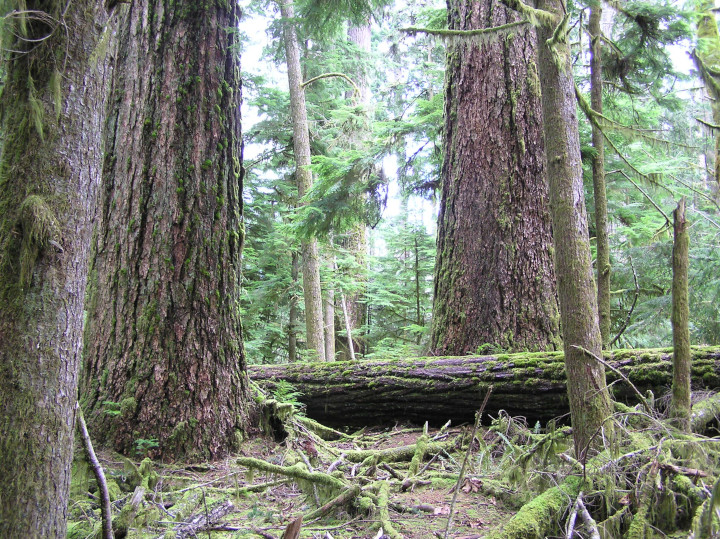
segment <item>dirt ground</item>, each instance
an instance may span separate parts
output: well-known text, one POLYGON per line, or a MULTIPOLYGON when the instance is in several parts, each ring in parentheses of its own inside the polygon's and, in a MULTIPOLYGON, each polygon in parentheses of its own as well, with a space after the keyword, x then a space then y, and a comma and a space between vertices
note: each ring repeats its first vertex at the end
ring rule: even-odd
MULTIPOLYGON (((193 465, 153 463, 149 482, 147 465, 143 470, 138 459, 133 466, 118 456, 101 452, 100 460, 115 491, 112 507, 117 529, 128 521, 127 532, 123 529, 115 536, 138 537, 192 537, 213 538, 248 537, 281 538, 289 524, 337 496, 338 491, 265 471, 252 471, 236 463, 237 457, 250 457, 284 467, 304 460, 314 471, 325 472, 332 468, 335 476, 349 484, 356 484, 369 490, 385 481, 389 486, 388 520, 396 533, 406 538, 424 538, 445 537, 457 539, 480 538, 507 521, 514 512, 512 507, 513 493, 508 490, 498 498, 489 494, 483 483, 491 478, 477 473, 476 456, 471 451, 462 483, 453 506, 453 496, 466 451, 453 447, 426 457, 407 490, 400 487, 409 474, 409 462, 349 463, 341 458, 344 452, 360 449, 376 450, 415 445, 423 429, 396 426, 390 429, 369 431, 338 442, 321 442, 316 438, 299 435, 280 443, 266 438, 256 438, 245 443, 240 453, 220 462, 193 465), (250 485, 270 485, 256 492, 246 491, 250 485), (451 509, 452 522, 445 536, 451 509)), ((333 507, 324 517, 302 521, 299 536, 286 532, 285 537, 319 538, 326 539, 399 537, 391 531, 381 529, 379 509, 362 510, 356 497, 350 502, 333 507)), ((96 485, 89 471, 81 473, 76 470, 68 538, 95 537, 100 524, 96 485)), ((450 429, 439 435, 437 431, 428 431, 430 441, 451 443, 470 431, 470 427, 450 429)))

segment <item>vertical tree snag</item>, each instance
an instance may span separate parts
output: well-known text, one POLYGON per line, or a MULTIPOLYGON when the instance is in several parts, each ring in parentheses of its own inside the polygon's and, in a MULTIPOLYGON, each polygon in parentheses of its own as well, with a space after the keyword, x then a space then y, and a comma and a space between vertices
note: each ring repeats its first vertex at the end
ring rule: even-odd
POLYGON ((237 35, 227 29, 236 27, 240 11, 236 3, 189 0, 135 0, 118 8, 116 68, 108 122, 102 196, 88 294, 88 312, 82 398, 94 439, 111 443, 116 450, 132 455, 137 439, 157 439, 156 455, 168 458, 218 457, 237 447, 238 436, 248 423, 250 403, 239 317, 240 255, 244 232, 242 227, 239 46, 237 35))
POLYGON ((102 2, 79 1, 26 1, 24 14, 16 12, 4 22, 3 81, 1 104, 2 151, 0 161, 0 401, 2 408, 0 415, 0 538, 65 538, 73 445, 78 369, 81 355, 83 315, 92 222, 102 162, 101 137, 108 71, 104 63, 110 34, 101 34, 108 17, 102 2))
MULTIPOLYGON (((293 134, 294 155, 296 166, 295 174, 299 197, 302 199, 312 186, 311 155, 310 148, 309 131, 301 66, 299 46, 294 19, 295 15, 292 0, 279 0, 281 14, 287 66, 293 134)), ((317 238, 306 238, 301 241, 301 252, 307 340, 307 347, 316 357, 311 358, 321 361, 326 361, 323 325, 323 305, 320 274, 320 258, 317 238)))
POLYGON ((685 215, 685 198, 683 197, 674 212, 674 239, 672 257, 673 278, 672 287, 672 315, 671 319, 673 332, 673 372, 672 395, 670 409, 670 417, 674 420, 677 427, 686 432, 690 432, 691 398, 691 361, 689 323, 688 279, 689 254, 689 237, 685 215))
POLYGON ((545 26, 538 31, 540 76, 542 87, 542 102, 555 256, 555 261, 564 345, 568 391, 576 454, 582 458, 592 439, 597 446, 602 440, 602 436, 595 436, 604 428, 607 435, 613 426, 605 420, 612 414, 611 402, 606 385, 604 367, 591 356, 601 357, 602 344, 597 315, 597 300, 592 268, 587 219, 583 186, 576 104, 565 18, 566 8, 563 0, 543 0, 539 7, 555 15, 560 26, 556 28, 545 26))
MULTIPOLYGON (((540 84, 537 71, 535 31, 528 25, 516 27, 511 35, 499 35, 481 46, 469 39, 448 46, 446 78, 444 154, 434 287, 434 304, 430 351, 436 355, 465 355, 485 344, 512 350, 556 348, 559 344, 559 319, 552 254, 552 244, 542 131, 540 84)), ((464 31, 497 26, 521 20, 517 14, 496 1, 451 0, 448 13, 450 29, 464 31)))

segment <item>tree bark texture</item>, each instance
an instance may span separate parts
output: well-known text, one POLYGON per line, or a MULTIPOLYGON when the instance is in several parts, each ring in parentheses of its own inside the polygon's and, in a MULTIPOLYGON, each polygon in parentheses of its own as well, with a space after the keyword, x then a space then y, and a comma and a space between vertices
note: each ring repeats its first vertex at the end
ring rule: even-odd
POLYGON ((240 109, 241 95, 237 36, 226 29, 235 27, 240 13, 235 2, 136 0, 119 12, 117 62, 109 114, 101 206, 94 244, 94 260, 91 271, 83 380, 83 405, 95 439, 110 444, 121 453, 130 454, 137 439, 156 439, 159 445, 154 455, 166 458, 219 457, 237 446, 239 433, 249 422, 248 388, 238 309, 242 228, 240 109))
MULTIPOLYGON (((611 271, 609 251, 609 240, 604 150, 604 137, 598 125, 592 124, 592 142, 595 153, 592 164, 595 211, 597 288, 599 323, 603 346, 607 345, 611 339, 610 278, 611 271)), ((603 107, 602 60, 601 53, 602 49, 601 34, 602 3, 592 4, 590 13, 589 28, 591 43, 591 106, 594 111, 602 113, 603 107)))
POLYGON ((3 468, 0 478, 0 538, 65 538, 74 433, 75 409, 91 231, 102 162, 102 126, 108 76, 106 57, 109 34, 102 32, 108 17, 102 2, 79 1, 28 1, 23 8, 27 12, 4 21, 3 82, 1 104, 2 155, 0 159, 0 404, 0 458, 3 468), (53 18, 41 20, 35 15, 41 12, 53 18))
MULTIPOLYGON (((558 309, 553 266, 540 100, 540 88, 536 65, 536 43, 534 29, 519 26, 512 37, 503 36, 481 46, 468 40, 448 47, 446 79, 444 160, 442 172, 442 192, 438 222, 437 257, 435 273, 433 322, 430 351, 435 355, 472 353, 485 343, 507 350, 554 349, 560 346, 558 309)), ((449 5, 449 27, 455 31, 490 27, 516 21, 516 15, 499 3, 490 1, 453 0, 449 5)))
POLYGON ((294 250, 291 254, 291 281, 292 289, 289 301, 288 332, 288 361, 292 363, 296 361, 298 357, 297 350, 297 340, 298 308, 298 297, 294 292, 295 286, 298 281, 300 270, 299 254, 294 250))
POLYGON ((670 416, 675 420, 677 427, 686 432, 690 432, 691 400, 691 357, 689 323, 688 275, 689 257, 689 236, 685 214, 685 198, 682 198, 674 213, 674 238, 672 258, 673 275, 672 290, 672 313, 671 318, 673 333, 673 369, 672 396, 670 408, 670 416))
MULTIPOLYGON (((295 174, 299 198, 303 198, 312 186, 311 155, 308 123, 301 66, 299 45, 294 22, 294 7, 290 0, 279 0, 287 65, 293 135, 293 143, 296 168, 295 174)), ((322 361, 326 361, 323 326, 323 304, 320 273, 320 260, 318 242, 315 238, 301 239, 301 252, 306 328, 306 341, 308 349, 313 358, 322 361)))
MULTIPOLYGON (((473 356, 351 362, 337 362, 331 366, 319 364, 295 364, 249 367, 250 378, 264 388, 271 390, 280 379, 293 384, 301 394, 299 400, 306 405, 308 416, 325 424, 336 426, 390 425, 397 421, 426 422, 441 425, 448 420, 471 423, 490 385, 493 391, 485 410, 486 414, 495 417, 501 409, 513 416, 525 416, 531 425, 565 415, 569 410, 563 354, 558 352, 473 356)), ((672 349, 655 349, 651 350, 617 350, 604 356, 605 360, 625 374, 642 391, 652 389, 656 395, 664 394, 672 379, 672 349)), ((720 347, 705 348, 693 347, 692 383, 695 388, 720 388, 720 347)), ((614 398, 633 404, 637 395, 613 372, 608 372, 614 398)))
MULTIPOLYGON (((603 438, 595 435, 603 427, 608 435, 612 425, 604 421, 613 413, 606 384, 604 367, 590 356, 601 356, 602 343, 597 314, 597 300, 592 268, 582 175, 574 83, 570 62, 570 53, 566 32, 549 26, 538 29, 540 75, 542 87, 542 104, 555 255, 555 268, 557 277, 569 398, 576 454, 581 459, 591 440, 601 444, 603 438), (554 35, 561 39, 551 41, 554 35)), ((539 7, 556 14, 558 23, 566 11, 563 0, 543 0, 539 7)))

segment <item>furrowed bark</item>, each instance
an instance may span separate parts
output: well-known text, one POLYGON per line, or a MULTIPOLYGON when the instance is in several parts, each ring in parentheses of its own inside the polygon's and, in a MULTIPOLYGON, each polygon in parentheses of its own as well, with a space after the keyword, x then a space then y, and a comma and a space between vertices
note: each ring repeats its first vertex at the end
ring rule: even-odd
MULTIPOLYGON (((470 39, 448 46, 445 97, 445 126, 441 200, 438 221, 437 258, 434 281, 434 302, 430 352, 434 355, 477 353, 478 348, 486 344, 505 350, 542 350, 560 348, 558 304, 556 294, 544 145, 535 31, 529 25, 517 28, 511 37, 503 35, 480 46, 470 39)), ((448 5, 449 27, 453 30, 469 30, 492 27, 517 21, 519 16, 496 1, 451 0, 448 5)))
POLYGON ((226 30, 237 25, 239 10, 237 3, 205 0, 137 0, 119 7, 117 65, 109 115, 99 221, 94 241, 95 256, 90 277, 82 400, 93 438, 125 454, 134 454, 136 440, 156 440, 158 447, 150 453, 155 457, 216 458, 233 449, 250 421, 250 403, 239 317, 240 253, 243 243, 240 114, 241 93, 237 35, 226 30))

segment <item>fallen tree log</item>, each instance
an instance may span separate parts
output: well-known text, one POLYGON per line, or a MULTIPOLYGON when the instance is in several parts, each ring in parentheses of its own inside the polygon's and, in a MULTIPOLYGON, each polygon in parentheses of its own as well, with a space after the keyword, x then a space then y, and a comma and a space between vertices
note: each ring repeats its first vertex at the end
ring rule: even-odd
MULTIPOLYGON (((318 363, 301 363, 248 367, 250 378, 263 388, 272 390, 279 379, 293 384, 302 394, 299 399, 307 408, 308 416, 326 425, 355 427, 369 425, 386 425, 398 421, 439 424, 451 419, 455 422, 471 422, 489 386, 494 388, 484 414, 495 417, 501 409, 514 416, 525 416, 532 425, 536 421, 543 422, 569 413, 563 356, 561 352, 548 352, 486 356, 448 357, 318 363)), ((640 391, 652 390, 656 396, 668 391, 672 377, 672 349, 649 349, 645 350, 618 350, 605 354, 605 360, 624 373, 640 391)), ((720 347, 693 347, 693 389, 720 389, 720 347)), ((636 395, 616 374, 608 370, 607 377, 614 399, 633 404, 636 395)))

